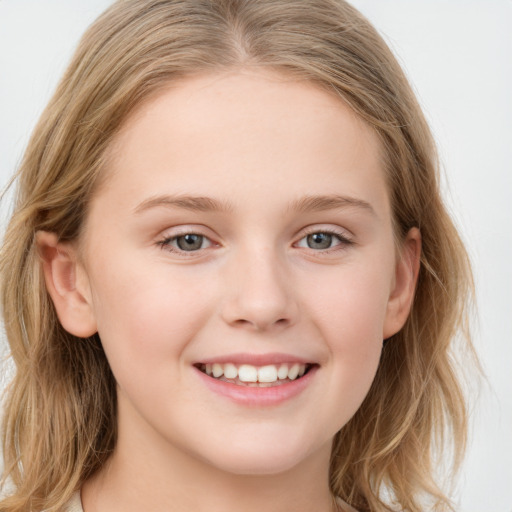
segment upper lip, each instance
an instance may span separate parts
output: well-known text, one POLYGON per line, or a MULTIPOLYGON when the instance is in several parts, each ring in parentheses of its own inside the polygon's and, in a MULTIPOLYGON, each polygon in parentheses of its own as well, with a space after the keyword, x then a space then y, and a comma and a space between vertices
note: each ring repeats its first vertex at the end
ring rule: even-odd
POLYGON ((219 364, 232 363, 236 365, 248 364, 255 366, 275 365, 285 363, 314 364, 314 361, 306 358, 284 353, 268 353, 264 354, 244 353, 232 353, 214 357, 206 358, 196 362, 195 364, 219 364))

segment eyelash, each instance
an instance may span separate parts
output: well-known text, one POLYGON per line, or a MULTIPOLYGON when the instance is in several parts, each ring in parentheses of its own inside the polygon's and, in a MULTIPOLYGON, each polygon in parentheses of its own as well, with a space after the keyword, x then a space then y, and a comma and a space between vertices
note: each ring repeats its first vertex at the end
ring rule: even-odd
POLYGON ((338 243, 334 246, 323 249, 317 250, 311 248, 307 248, 317 253, 326 255, 336 251, 344 250, 353 245, 354 245, 354 241, 348 237, 345 232, 343 232, 333 229, 323 229, 313 228, 306 231, 300 239, 293 245, 297 246, 302 241, 308 238, 309 236, 318 234, 327 235, 337 239, 338 243))
POLYGON ((203 242, 208 241, 209 245, 207 248, 211 246, 215 245, 207 236, 193 231, 184 231, 184 232, 176 234, 175 235, 166 237, 158 242, 157 243, 161 248, 170 252, 179 254, 185 256, 192 256, 193 254, 205 249, 207 249, 201 246, 198 250, 193 250, 189 251, 182 249, 178 247, 173 247, 172 243, 177 241, 181 238, 188 236, 196 236, 201 238, 203 242))
MULTIPOLYGON (((216 245, 205 235, 191 231, 184 231, 184 232, 169 236, 157 242, 158 247, 173 253, 179 254, 186 257, 188 256, 192 257, 196 253, 216 245), (208 241, 208 247, 200 247, 196 250, 187 251, 178 247, 173 247, 172 243, 187 236, 195 236, 200 237, 203 245, 203 241, 208 241)), ((318 254, 327 254, 336 251, 343 250, 352 245, 354 245, 354 241, 347 237, 345 233, 332 229, 312 229, 305 232, 298 241, 294 243, 294 247, 301 247, 297 245, 305 239, 307 244, 307 237, 314 235, 328 235, 338 240, 338 243, 331 247, 317 250, 310 247, 304 247, 318 254)))

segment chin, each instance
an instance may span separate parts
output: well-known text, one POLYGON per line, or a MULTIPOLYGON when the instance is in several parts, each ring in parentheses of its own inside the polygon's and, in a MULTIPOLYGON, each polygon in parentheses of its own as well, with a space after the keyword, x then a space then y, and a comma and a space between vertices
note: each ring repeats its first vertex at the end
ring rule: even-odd
MULTIPOLYGON (((238 475, 251 475, 256 476, 273 475, 289 472, 312 457, 311 453, 317 451, 313 447, 311 451, 305 450, 304 443, 266 442, 259 442, 241 445, 232 444, 229 448, 224 446, 221 453, 210 454, 206 459, 208 463, 227 473, 238 475)), ((330 455, 330 445, 327 453, 330 455)))
POLYGON ((242 476, 259 476, 274 475, 288 472, 297 466, 300 462, 300 457, 277 457, 271 454, 267 457, 256 457, 242 456, 238 455, 230 460, 223 460, 220 464, 218 461, 215 465, 224 472, 242 476))

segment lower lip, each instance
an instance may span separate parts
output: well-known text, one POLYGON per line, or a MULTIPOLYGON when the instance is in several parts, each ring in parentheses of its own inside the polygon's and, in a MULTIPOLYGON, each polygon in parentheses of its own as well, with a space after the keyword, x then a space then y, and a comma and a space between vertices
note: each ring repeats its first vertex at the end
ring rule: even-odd
POLYGON ((301 393, 311 382, 319 366, 315 365, 302 377, 293 381, 270 387, 260 387, 242 386, 220 380, 210 377, 197 368, 195 369, 199 377, 210 390, 217 394, 225 397, 241 405, 261 407, 278 405, 291 399, 301 393))

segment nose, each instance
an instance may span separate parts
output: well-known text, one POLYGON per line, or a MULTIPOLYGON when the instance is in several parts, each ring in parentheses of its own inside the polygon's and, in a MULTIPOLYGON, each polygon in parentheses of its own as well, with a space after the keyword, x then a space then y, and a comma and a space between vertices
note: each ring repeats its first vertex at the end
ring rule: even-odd
POLYGON ((227 278, 226 288, 227 292, 224 296, 221 314, 225 322, 234 327, 243 328, 255 331, 267 331, 285 328, 295 324, 298 318, 299 310, 293 289, 293 285, 290 274, 283 261, 275 254, 270 249, 250 254, 240 254, 236 261, 231 262, 227 278))

